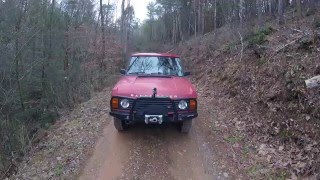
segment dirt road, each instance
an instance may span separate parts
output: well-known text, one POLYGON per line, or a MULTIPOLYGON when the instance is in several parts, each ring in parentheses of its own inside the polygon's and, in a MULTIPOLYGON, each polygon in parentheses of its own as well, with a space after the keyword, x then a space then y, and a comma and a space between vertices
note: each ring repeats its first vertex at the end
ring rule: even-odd
POLYGON ((181 134, 174 125, 150 126, 142 125, 137 125, 123 133, 118 133, 113 126, 112 120, 107 126, 104 131, 103 135, 98 142, 96 146, 93 154, 81 175, 80 179, 86 180, 89 179, 174 179, 220 179, 225 176, 218 174, 215 167, 213 153, 205 142, 197 125, 200 118, 194 123, 194 127, 189 135, 181 134))
POLYGON ((51 129, 20 165, 18 174, 13 179, 79 179, 86 180, 97 179, 101 180, 116 179, 199 179, 203 180, 210 179, 234 179, 238 173, 233 158, 238 156, 234 155, 234 150, 231 145, 223 140, 222 128, 221 122, 215 125, 217 110, 205 106, 205 99, 199 96, 199 117, 195 120, 191 131, 188 135, 180 133, 174 125, 170 124, 159 126, 147 126, 142 124, 133 126, 127 131, 119 134, 114 127, 112 119, 108 114, 109 108, 110 90, 106 88, 103 92, 99 93, 89 101, 82 104, 68 115, 62 116, 60 121, 51 129))

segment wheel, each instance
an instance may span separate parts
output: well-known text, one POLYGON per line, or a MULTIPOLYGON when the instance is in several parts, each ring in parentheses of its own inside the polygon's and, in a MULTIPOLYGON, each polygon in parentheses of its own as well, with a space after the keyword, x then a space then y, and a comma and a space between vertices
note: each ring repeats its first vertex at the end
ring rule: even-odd
POLYGON ((181 126, 180 129, 181 127, 180 131, 181 133, 185 133, 185 134, 189 133, 190 130, 192 126, 192 120, 185 120, 187 121, 183 121, 180 126, 181 126))
POLYGON ((118 131, 122 131, 126 130, 127 126, 124 121, 120 120, 121 119, 114 118, 113 122, 114 120, 114 126, 118 131))

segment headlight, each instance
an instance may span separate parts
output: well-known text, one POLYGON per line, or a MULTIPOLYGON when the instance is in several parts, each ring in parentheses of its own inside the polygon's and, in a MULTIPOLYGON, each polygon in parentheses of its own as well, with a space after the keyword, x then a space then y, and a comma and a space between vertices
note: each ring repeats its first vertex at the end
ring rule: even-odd
POLYGON ((186 110, 188 106, 188 104, 185 100, 181 100, 178 105, 179 109, 182 110, 186 110))
POLYGON ((120 102, 121 107, 125 109, 127 109, 130 105, 129 101, 126 99, 122 99, 120 102))

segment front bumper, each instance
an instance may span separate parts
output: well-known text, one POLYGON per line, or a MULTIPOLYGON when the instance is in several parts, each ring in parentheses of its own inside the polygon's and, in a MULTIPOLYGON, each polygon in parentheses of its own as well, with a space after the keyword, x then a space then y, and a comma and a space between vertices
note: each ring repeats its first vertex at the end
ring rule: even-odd
MULTIPOLYGON (((162 113, 164 122, 180 122, 193 119, 199 116, 197 112, 185 112, 181 113, 177 112, 179 113, 167 114, 163 114, 162 113)), ((139 116, 134 114, 130 114, 130 112, 126 112, 115 111, 108 113, 112 116, 118 119, 125 121, 129 123, 138 122, 144 122, 144 118, 143 116, 139 116)))
MULTIPOLYGON (((184 111, 179 110, 178 103, 182 100, 173 100, 169 98, 152 98, 142 98, 132 99, 128 99, 129 103, 129 109, 111 109, 110 115, 116 118, 128 122, 126 123, 140 122, 144 122, 147 116, 161 116, 161 122, 175 122, 179 122, 193 119, 197 117, 198 115, 196 106, 195 110, 188 109, 184 111)), ((112 97, 117 98, 121 99, 121 97, 112 97)), ((109 106, 112 106, 111 101, 109 106)), ((191 99, 190 99, 188 100, 188 104, 191 99)), ((196 101, 196 99, 192 99, 192 100, 196 101)))

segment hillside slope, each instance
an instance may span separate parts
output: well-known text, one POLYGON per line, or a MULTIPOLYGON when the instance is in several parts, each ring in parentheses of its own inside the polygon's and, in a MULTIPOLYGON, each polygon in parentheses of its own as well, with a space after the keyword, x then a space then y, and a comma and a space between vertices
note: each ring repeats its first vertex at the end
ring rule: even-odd
MULTIPOLYGON (((265 29, 250 34, 243 30, 239 31, 232 27, 224 27, 216 32, 180 45, 174 52, 182 55, 194 75, 194 81, 197 85, 200 95, 206 98, 207 108, 213 111, 216 118, 210 118, 202 125, 213 127, 212 138, 223 136, 225 141, 229 143, 234 154, 231 160, 239 169, 239 171, 256 177, 319 177, 320 171, 320 89, 305 89, 304 80, 320 74, 320 24, 319 15, 314 15, 298 21, 293 19, 288 21, 285 26, 279 28, 273 25, 268 25, 265 29)), ((220 154, 230 160, 227 154, 220 154)))

